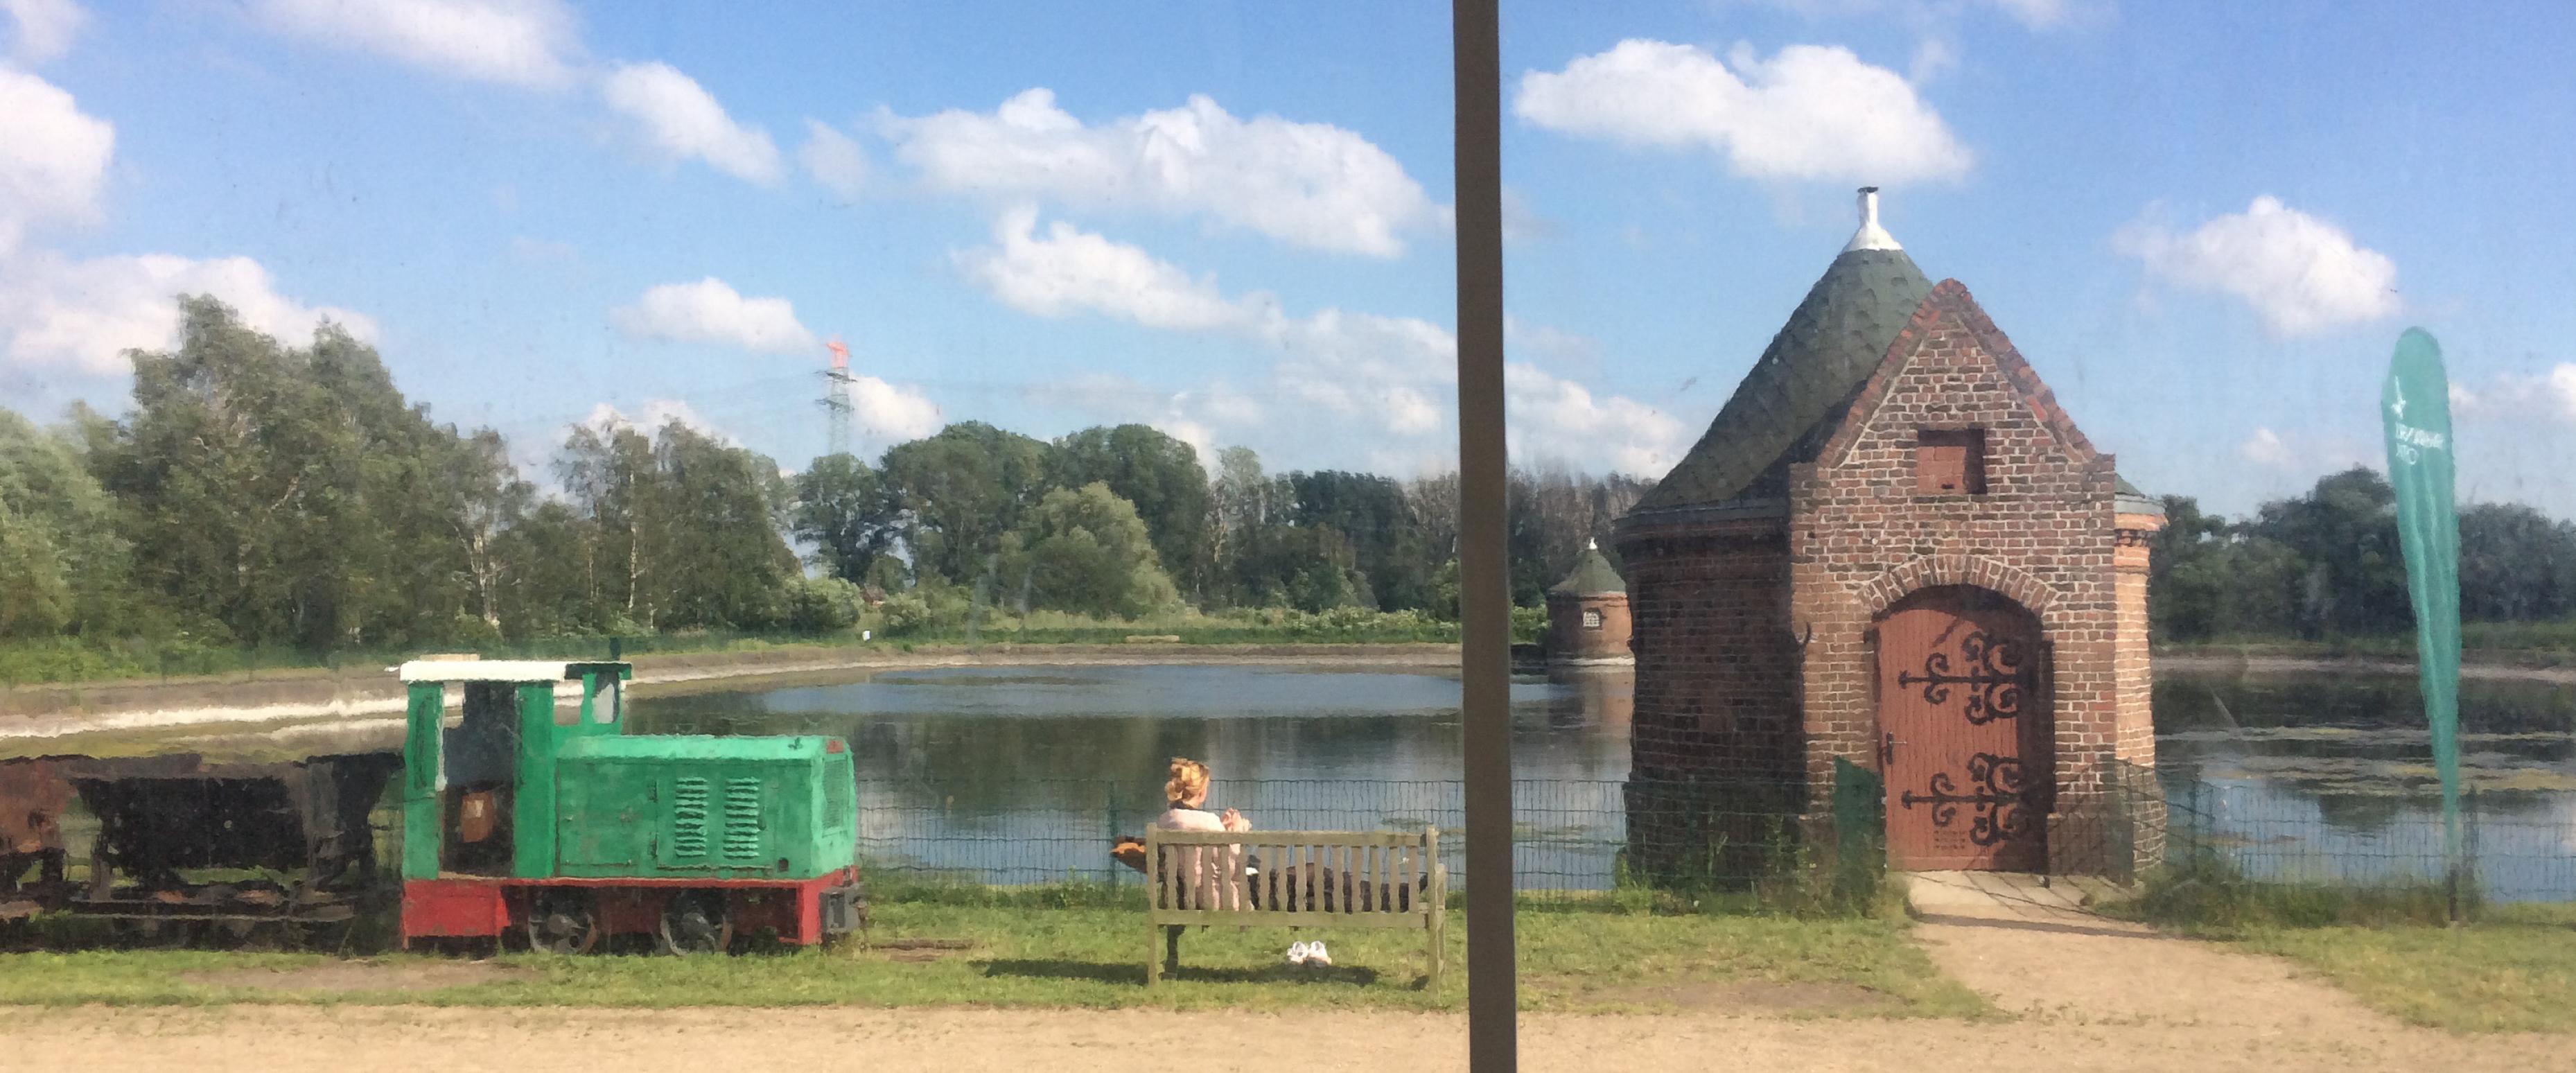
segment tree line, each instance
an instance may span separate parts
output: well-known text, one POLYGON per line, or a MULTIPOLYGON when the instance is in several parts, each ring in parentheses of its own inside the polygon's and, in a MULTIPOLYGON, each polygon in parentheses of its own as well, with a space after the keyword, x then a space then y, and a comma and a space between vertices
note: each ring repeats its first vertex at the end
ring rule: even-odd
MULTIPOLYGON (((965 621, 974 613, 1056 611, 1114 621, 1250 608, 1361 609, 1453 621, 1457 612, 1458 485, 1454 474, 1406 479, 1336 470, 1269 472, 1250 449, 1223 448, 1209 471, 1191 446, 1143 424, 1083 429, 1050 441, 965 421, 876 456, 828 455, 791 474, 767 457, 675 420, 652 430, 614 422, 574 426, 551 452, 539 488, 497 432, 444 425, 402 395, 373 348, 328 325, 299 348, 249 330, 220 302, 190 298, 175 350, 133 353, 133 405, 117 420, 78 407, 52 430, 0 409, 0 640, 105 645, 138 638, 207 646, 287 646, 310 652, 462 646, 553 637, 717 630, 816 632, 849 627, 869 604, 892 631, 965 621)), ((2152 561, 2152 625, 2161 639, 2388 636, 2411 628, 2391 490, 2379 474, 2356 468, 2233 520, 2174 495, 2152 561)), ((2521 505, 2480 503, 2461 512, 2463 614, 2472 621, 2521 622, 2576 618, 2576 526, 2521 505)), ((1531 607, 1650 485, 1634 478, 1515 468, 1506 505, 1513 600, 1531 607)))
MULTIPOLYGON (((2366 637, 2406 633, 2414 628, 2392 488, 2382 474, 2358 467, 2325 477, 2303 495, 2264 503, 2250 516, 2234 519, 2202 511, 2192 497, 2165 496, 2168 525, 2154 547, 2149 587, 2152 624, 2157 637, 2176 640, 2366 637)), ((2459 511, 2461 612, 2466 621, 2503 623, 2561 621, 2576 617, 2576 525, 2520 504, 2486 503, 2465 506, 2459 511)))
MULTIPOLYGON (((466 645, 533 638, 704 630, 844 629, 871 603, 899 630, 992 608, 1135 619, 1188 610, 1358 608, 1455 618, 1457 487, 1454 475, 1403 480, 1346 471, 1268 473, 1252 450, 1227 447, 1209 474, 1191 446, 1143 424, 1084 429, 1049 442, 972 421, 888 449, 874 460, 834 454, 788 474, 771 459, 675 420, 650 430, 614 421, 573 426, 545 464, 546 488, 523 473, 498 432, 443 424, 401 394, 374 348, 327 324, 304 346, 290 346, 245 327, 230 308, 205 297, 184 299, 176 349, 133 353, 133 406, 114 420, 79 406, 54 430, 0 409, 0 639, 109 643, 137 637, 206 645, 286 646, 313 652, 466 645)), ((1550 470, 1514 471, 1511 515, 1514 599, 1529 605, 1646 489, 1644 482, 1550 470)))

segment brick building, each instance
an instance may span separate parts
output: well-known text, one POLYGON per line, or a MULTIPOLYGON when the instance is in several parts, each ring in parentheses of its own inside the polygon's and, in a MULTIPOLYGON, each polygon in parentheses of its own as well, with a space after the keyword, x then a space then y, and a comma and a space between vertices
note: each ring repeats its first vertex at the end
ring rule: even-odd
POLYGON ((1547 592, 1550 629, 1547 648, 1549 663, 1563 667, 1608 667, 1633 665, 1634 658, 1630 648, 1631 620, 1626 584, 1593 542, 1589 542, 1570 573, 1547 592))
POLYGON ((1960 282, 1931 283, 1877 221, 1875 189, 1863 190, 1861 228, 1799 305, 1691 452, 1620 522, 1613 540, 1627 568, 1637 669, 1630 804, 1631 852, 1649 869, 1675 838, 1674 788, 1770 787, 1728 798, 1780 811, 1791 829, 1819 835, 1837 759, 1882 776, 1890 866, 2125 873, 2158 851, 2146 796, 2106 793, 2153 765, 2146 603, 2147 541, 2164 523, 2160 506, 2125 483, 1960 282))

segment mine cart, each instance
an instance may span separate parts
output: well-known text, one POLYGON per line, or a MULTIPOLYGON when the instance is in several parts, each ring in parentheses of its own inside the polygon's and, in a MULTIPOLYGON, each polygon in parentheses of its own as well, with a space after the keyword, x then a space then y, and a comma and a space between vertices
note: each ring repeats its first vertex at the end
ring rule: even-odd
POLYGON ((54 757, 12 763, 0 782, 0 807, 22 814, 19 848, 0 862, 0 881, 14 910, 59 910, 117 921, 129 934, 185 936, 197 925, 214 924, 243 935, 264 923, 326 925, 350 921, 378 889, 374 838, 368 817, 400 763, 397 753, 317 756, 282 762, 225 762, 188 754, 128 758, 54 757), (66 880, 59 824, 68 789, 97 821, 85 882, 66 880), (35 877, 21 883, 32 860, 35 877))

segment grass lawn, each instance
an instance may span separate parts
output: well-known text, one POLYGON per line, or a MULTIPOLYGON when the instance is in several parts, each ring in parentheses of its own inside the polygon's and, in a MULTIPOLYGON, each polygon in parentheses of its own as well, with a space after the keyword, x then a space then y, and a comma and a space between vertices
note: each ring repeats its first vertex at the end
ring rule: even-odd
POLYGON ((2258 926, 2245 929, 2237 938, 2249 948, 2288 957, 2379 1009, 2414 1024, 2456 1031, 2501 1031, 2576 1032, 2576 915, 2564 907, 2491 909, 2481 921, 2456 928, 2433 923, 2301 928, 2258 926))
MULTIPOLYGON (((1150 994, 1141 984, 1151 935, 1135 910, 895 902, 877 907, 875 939, 967 939, 968 950, 857 949, 690 959, 512 954, 481 963, 426 955, 387 954, 355 961, 304 953, 206 950, 42 950, 0 955, 0 1004, 310 1002, 619 1006, 850 1004, 1277 1009, 1295 1007, 1463 1009, 1464 914, 1452 914, 1448 977, 1436 992, 1422 988, 1427 958, 1418 932, 1194 928, 1182 941, 1182 969, 1150 994), (1325 938, 1337 964, 1322 971, 1286 966, 1280 955, 1299 938, 1325 938)), ((1524 1009, 1615 1012, 1739 1008, 1822 1016, 1984 1016, 1992 1011, 1976 994, 1942 977, 1906 938, 1902 921, 1529 910, 1516 918, 1524 1009)))

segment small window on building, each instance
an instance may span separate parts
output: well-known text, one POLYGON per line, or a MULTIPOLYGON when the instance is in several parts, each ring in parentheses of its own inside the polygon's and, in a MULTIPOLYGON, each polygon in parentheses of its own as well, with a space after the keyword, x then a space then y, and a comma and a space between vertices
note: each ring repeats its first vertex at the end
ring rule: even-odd
POLYGON ((1588 608, 1582 612, 1582 626, 1586 629, 1601 629, 1603 622, 1601 610, 1588 608))
POLYGON ((1983 428, 1959 430, 1922 430, 1915 453, 1915 468, 1918 480, 1918 494, 1983 494, 1986 490, 1984 459, 1985 437, 1983 428))

